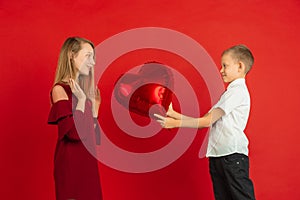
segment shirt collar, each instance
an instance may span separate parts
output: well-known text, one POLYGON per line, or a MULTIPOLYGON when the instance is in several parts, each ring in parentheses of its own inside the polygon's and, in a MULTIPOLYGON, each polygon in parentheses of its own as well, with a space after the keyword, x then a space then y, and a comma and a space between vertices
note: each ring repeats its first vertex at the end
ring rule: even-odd
POLYGON ((227 89, 229 89, 237 85, 245 84, 245 78, 239 78, 233 81, 228 85, 227 89))

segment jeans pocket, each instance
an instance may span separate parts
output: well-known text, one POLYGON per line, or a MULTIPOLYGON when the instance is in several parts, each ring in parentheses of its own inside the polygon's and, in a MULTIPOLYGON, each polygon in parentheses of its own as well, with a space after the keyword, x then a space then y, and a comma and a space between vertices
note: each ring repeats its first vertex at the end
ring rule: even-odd
POLYGON ((224 162, 228 164, 232 164, 232 163, 236 162, 241 159, 241 155, 239 154, 235 154, 237 153, 226 156, 223 157, 224 162))
POLYGON ((247 156, 246 156, 242 154, 231 154, 233 155, 226 156, 223 158, 224 164, 224 168, 229 172, 235 174, 236 177, 241 177, 248 176, 248 166, 249 168, 248 161, 247 156))
POLYGON ((224 158, 223 159, 226 164, 239 164, 245 160, 245 159, 244 155, 235 153, 236 154, 227 155, 229 156, 224 156, 224 158))

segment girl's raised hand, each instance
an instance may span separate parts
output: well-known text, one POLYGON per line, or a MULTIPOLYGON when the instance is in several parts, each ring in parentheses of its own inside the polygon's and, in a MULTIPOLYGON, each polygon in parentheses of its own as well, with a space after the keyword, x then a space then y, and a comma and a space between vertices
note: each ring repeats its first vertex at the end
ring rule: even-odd
POLYGON ((70 79, 69 82, 70 87, 72 92, 74 95, 78 100, 79 101, 84 101, 86 100, 86 96, 83 91, 79 85, 74 79, 70 79))

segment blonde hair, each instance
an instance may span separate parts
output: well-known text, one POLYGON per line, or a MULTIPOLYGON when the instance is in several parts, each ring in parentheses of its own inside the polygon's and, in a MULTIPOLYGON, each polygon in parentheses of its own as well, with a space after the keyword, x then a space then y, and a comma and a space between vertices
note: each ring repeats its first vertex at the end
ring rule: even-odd
MULTIPOLYGON (((94 44, 90 41, 84 38, 78 37, 70 37, 65 40, 65 41, 61 48, 59 56, 58 63, 55 76, 54 84, 62 82, 66 79, 70 78, 75 79, 78 72, 78 71, 73 63, 73 57, 77 55, 77 54, 82 48, 82 44, 83 44, 87 43, 91 45, 94 51, 94 44)), ((83 76, 79 75, 78 77, 78 81, 81 88, 82 88, 86 95, 90 95, 90 92, 94 91, 94 69, 91 69, 91 70, 88 76, 83 76)))
POLYGON ((222 54, 222 56, 228 53, 231 53, 232 58, 237 60, 238 63, 239 61, 244 63, 246 67, 245 72, 246 74, 250 71, 252 67, 254 62, 254 58, 253 55, 248 47, 242 44, 238 45, 236 45, 225 50, 222 54))

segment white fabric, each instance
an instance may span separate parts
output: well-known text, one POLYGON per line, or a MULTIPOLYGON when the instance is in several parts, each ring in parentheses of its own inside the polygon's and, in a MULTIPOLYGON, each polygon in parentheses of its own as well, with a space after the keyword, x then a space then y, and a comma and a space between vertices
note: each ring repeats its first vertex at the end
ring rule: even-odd
POLYGON ((212 109, 217 108, 222 109, 225 113, 225 115, 215 122, 210 129, 208 145, 206 156, 209 157, 216 157, 228 155, 234 153, 240 153, 248 155, 248 140, 244 132, 248 120, 250 109, 250 96, 244 79, 240 78, 235 80, 229 84, 226 91, 222 95, 219 101, 214 105, 212 109))

